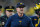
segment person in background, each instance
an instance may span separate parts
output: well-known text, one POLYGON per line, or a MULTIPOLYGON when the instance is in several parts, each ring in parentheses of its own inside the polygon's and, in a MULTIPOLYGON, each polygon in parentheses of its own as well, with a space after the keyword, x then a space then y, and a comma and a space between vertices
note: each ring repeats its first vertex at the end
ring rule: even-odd
POLYGON ((31 16, 31 17, 34 27, 39 27, 40 23, 40 3, 36 4, 36 6, 34 7, 35 13, 38 15, 34 16, 31 16))
POLYGON ((4 26, 6 22, 10 16, 14 15, 15 7, 13 6, 6 6, 5 9, 5 15, 1 17, 5 20, 2 22, 2 27, 4 27, 4 26))
POLYGON ((2 10, 2 6, 0 6, 0 18, 1 16, 2 10))
POLYGON ((0 27, 2 27, 2 23, 4 20, 1 15, 2 15, 2 6, 0 6, 0 27))
POLYGON ((1 16, 2 10, 1 12, 2 6, 0 6, 0 27, 1 27, 1 16))

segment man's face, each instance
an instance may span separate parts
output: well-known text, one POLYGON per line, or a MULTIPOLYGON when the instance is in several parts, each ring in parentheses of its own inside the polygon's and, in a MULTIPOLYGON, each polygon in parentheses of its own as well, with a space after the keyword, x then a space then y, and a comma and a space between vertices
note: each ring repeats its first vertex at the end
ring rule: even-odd
POLYGON ((17 8, 17 12, 22 13, 23 13, 23 8, 17 8))
POLYGON ((6 15, 11 16, 13 12, 9 11, 6 10, 6 15))

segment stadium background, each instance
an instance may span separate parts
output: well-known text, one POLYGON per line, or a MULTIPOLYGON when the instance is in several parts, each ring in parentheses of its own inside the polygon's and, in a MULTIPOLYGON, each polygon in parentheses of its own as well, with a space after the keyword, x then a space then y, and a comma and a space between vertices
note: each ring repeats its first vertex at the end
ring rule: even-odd
POLYGON ((26 6, 24 9, 24 13, 28 16, 36 15, 33 7, 35 6, 35 4, 40 2, 40 0, 0 0, 0 5, 2 5, 2 17, 5 13, 4 12, 4 8, 7 6, 11 6, 9 5, 17 7, 16 6, 16 4, 19 2, 23 2, 26 6))

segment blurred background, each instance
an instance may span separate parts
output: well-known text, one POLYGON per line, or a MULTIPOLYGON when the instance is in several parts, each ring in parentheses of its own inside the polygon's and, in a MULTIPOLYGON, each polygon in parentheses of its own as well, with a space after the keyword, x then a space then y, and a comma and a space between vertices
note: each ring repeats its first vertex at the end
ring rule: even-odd
POLYGON ((35 4, 40 2, 40 0, 0 0, 0 5, 2 5, 2 17, 4 14, 4 8, 7 6, 11 6, 9 5, 17 7, 16 6, 18 2, 23 2, 26 6, 24 9, 24 13, 28 16, 36 15, 33 7, 35 6, 35 4))

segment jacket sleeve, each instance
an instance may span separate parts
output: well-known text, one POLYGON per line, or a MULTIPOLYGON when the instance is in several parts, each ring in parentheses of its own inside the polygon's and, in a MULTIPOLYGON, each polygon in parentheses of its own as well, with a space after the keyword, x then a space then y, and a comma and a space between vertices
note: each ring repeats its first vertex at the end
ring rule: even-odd
POLYGON ((10 27, 11 22, 11 18, 10 16, 6 23, 4 27, 10 27))
POLYGON ((39 27, 40 27, 40 22, 38 26, 39 27))
POLYGON ((29 23, 29 27, 34 27, 32 21, 30 19, 29 23))

